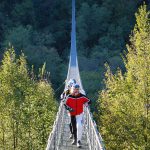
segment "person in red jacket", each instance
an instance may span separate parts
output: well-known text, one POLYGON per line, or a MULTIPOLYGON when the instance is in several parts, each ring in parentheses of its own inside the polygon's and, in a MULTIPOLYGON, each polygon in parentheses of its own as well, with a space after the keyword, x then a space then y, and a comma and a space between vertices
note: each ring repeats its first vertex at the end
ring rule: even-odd
POLYGON ((73 129, 73 136, 74 138, 72 144, 77 144, 77 147, 81 147, 81 143, 82 131, 82 126, 83 114, 83 110, 84 104, 88 103, 88 104, 92 102, 84 95, 79 92, 79 86, 80 85, 76 84, 74 86, 73 84, 72 90, 73 90, 72 94, 69 95, 66 100, 66 106, 67 106, 70 113, 71 118, 71 122, 73 129))

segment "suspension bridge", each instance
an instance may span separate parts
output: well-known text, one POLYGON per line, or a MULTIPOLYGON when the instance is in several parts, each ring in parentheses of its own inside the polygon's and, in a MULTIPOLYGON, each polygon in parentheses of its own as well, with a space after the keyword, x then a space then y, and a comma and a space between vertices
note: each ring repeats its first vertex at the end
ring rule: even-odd
MULTIPOLYGON (((46 150, 76 150, 78 149, 76 145, 71 145, 71 141, 69 138, 69 118, 67 114, 67 112, 64 107, 63 102, 61 102, 57 114, 56 119, 54 123, 52 131, 49 136, 47 144, 46 150)), ((81 146, 83 146, 79 149, 86 150, 105 150, 102 137, 101 136, 96 127, 96 124, 88 107, 85 107, 84 110, 84 118, 83 129, 84 129, 82 138, 81 143, 82 143, 81 146)), ((76 45, 76 29, 75 10, 75 0, 72 0, 72 22, 71 41, 71 48, 69 64, 67 78, 66 83, 71 79, 75 79, 80 86, 80 92, 84 94, 85 94, 85 92, 83 88, 82 83, 80 76, 78 64, 77 54, 76 45)))

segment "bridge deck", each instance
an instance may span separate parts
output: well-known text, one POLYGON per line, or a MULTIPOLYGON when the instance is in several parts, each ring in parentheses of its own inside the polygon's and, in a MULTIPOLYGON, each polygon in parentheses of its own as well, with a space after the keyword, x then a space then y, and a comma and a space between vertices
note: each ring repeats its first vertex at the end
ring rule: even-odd
MULTIPOLYGON (((65 113, 65 119, 62 132, 60 145, 59 146, 59 150, 80 150, 78 149, 85 150, 89 150, 87 142, 87 138, 86 135, 85 130, 83 130, 83 134, 81 142, 82 146, 81 148, 77 148, 77 146, 75 145, 71 145, 72 139, 69 139, 70 134, 69 127, 69 115, 68 117, 67 113, 65 113)), ((83 129, 85 129, 84 126, 83 129)))

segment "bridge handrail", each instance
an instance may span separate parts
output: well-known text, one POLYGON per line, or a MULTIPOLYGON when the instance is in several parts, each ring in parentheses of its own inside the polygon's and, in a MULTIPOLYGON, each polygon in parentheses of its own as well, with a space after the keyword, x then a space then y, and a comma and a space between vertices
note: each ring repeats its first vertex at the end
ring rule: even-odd
POLYGON ((105 150, 104 143, 102 138, 100 134, 97 129, 97 126, 94 120, 93 121, 93 117, 88 107, 85 106, 84 109, 84 120, 85 118, 84 124, 86 128, 87 140, 89 147, 90 150, 105 150))
POLYGON ((61 101, 58 112, 57 113, 56 119, 53 125, 53 128, 49 136, 47 145, 46 150, 60 150, 57 148, 59 148, 61 137, 62 130, 64 122, 64 116, 65 110, 63 104, 63 102, 61 101))

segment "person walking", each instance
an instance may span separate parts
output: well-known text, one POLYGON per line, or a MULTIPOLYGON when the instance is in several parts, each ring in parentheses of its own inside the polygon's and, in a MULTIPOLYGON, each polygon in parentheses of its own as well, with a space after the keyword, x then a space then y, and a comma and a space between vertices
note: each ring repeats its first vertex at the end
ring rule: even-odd
POLYGON ((83 126, 82 124, 83 120, 83 110, 84 104, 90 104, 91 102, 86 96, 79 92, 79 90, 80 86, 78 84, 74 84, 72 87, 73 92, 67 97, 66 102, 66 106, 67 106, 70 113, 72 126, 73 128, 73 138, 72 145, 77 144, 77 147, 81 148, 81 142, 83 126))
MULTIPOLYGON (((67 89, 65 89, 63 93, 62 93, 60 97, 61 99, 62 100, 63 100, 65 108, 68 110, 69 109, 66 105, 65 102, 68 95, 71 94, 71 88, 75 83, 76 85, 76 80, 74 79, 70 79, 67 84, 67 89)), ((73 129, 71 121, 71 117, 70 119, 69 127, 70 131, 70 134, 69 139, 72 139, 73 137, 73 129)), ((68 113, 68 114, 70 118, 70 113, 68 113)))
POLYGON ((67 99, 65 98, 70 94, 71 88, 75 83, 76 85, 76 80, 74 79, 70 79, 67 84, 67 87, 63 92, 60 97, 61 100, 67 99))

